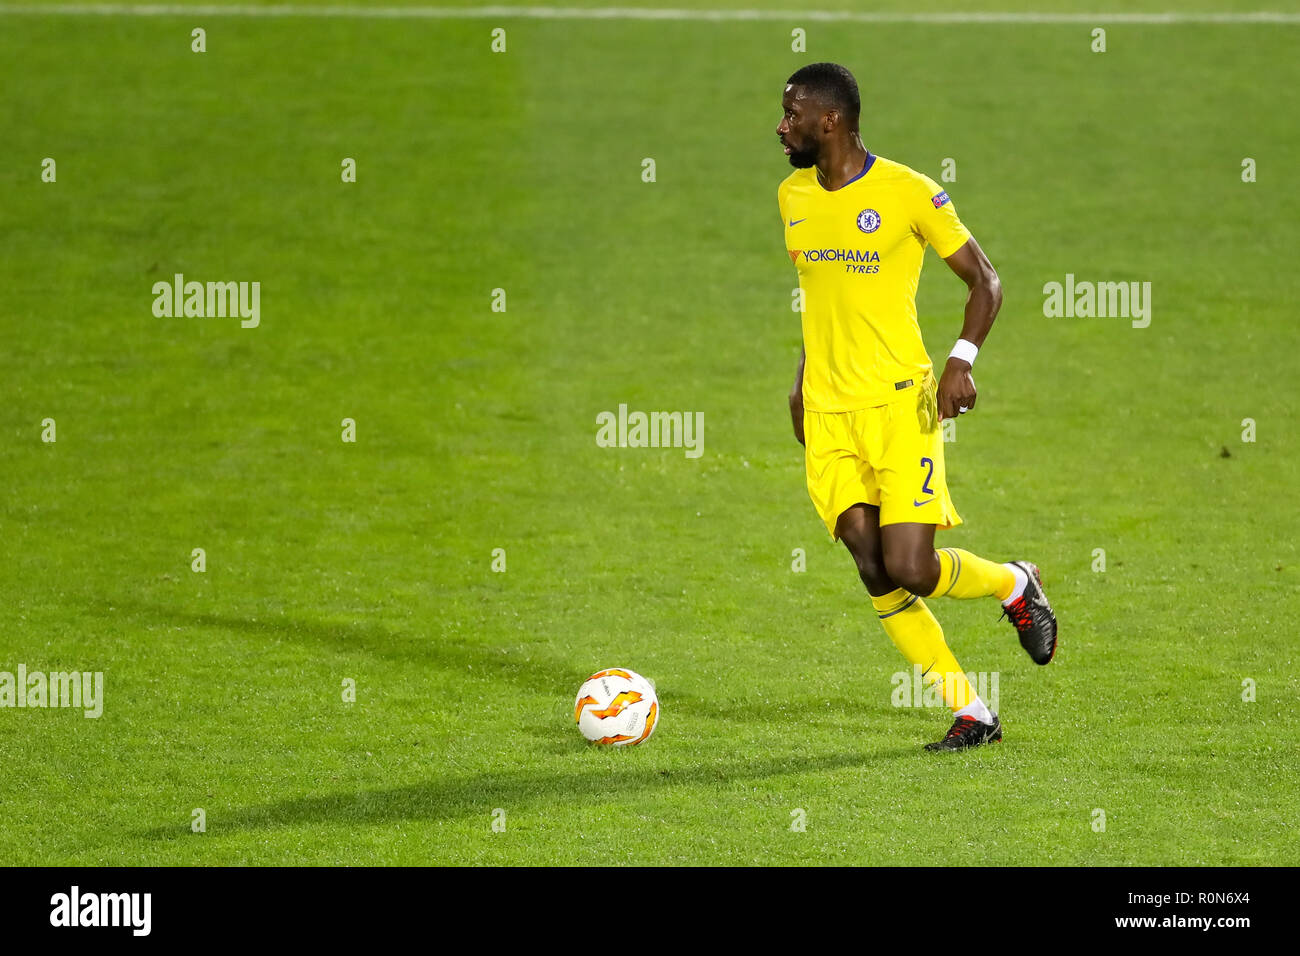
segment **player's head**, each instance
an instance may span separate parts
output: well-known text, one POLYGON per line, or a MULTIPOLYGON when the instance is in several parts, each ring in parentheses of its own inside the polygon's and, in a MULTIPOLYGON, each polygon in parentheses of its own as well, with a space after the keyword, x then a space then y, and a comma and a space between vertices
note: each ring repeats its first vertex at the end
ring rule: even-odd
POLYGON ((788 151, 791 164, 797 168, 808 168, 816 164, 827 141, 839 137, 847 138, 859 130, 860 97, 856 80, 848 69, 838 64, 823 62, 803 66, 788 79, 782 101, 784 114, 776 133, 788 151))

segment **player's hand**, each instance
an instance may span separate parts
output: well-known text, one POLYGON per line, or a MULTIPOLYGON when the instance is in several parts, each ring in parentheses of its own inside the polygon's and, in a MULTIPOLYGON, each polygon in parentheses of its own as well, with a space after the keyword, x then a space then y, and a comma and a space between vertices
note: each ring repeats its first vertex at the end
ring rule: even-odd
POLYGON ((971 372, 971 365, 961 359, 950 357, 941 375, 937 391, 937 400, 940 419, 954 418, 964 411, 973 409, 976 403, 977 391, 971 372))
POLYGON ((794 434, 797 440, 802 446, 805 442, 803 421, 804 417, 804 408, 801 391, 795 391, 788 396, 794 434))

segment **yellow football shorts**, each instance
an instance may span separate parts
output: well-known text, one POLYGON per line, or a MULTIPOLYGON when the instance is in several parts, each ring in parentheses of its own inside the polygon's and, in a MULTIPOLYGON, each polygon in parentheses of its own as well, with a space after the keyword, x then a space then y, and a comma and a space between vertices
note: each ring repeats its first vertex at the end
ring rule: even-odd
POLYGON ((880 507, 880 525, 908 522, 933 524, 945 530, 961 523, 947 489, 942 434, 937 412, 937 384, 932 375, 904 388, 886 404, 849 412, 827 413, 804 411, 806 478, 811 499, 833 538, 839 515, 858 502, 880 507))

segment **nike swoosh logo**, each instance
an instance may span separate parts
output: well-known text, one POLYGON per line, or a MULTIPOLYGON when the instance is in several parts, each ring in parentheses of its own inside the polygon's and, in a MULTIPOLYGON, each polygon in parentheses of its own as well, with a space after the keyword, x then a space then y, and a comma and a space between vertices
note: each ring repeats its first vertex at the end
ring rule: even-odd
POLYGON ((914 507, 918 507, 929 503, 936 499, 932 497, 923 501, 916 501, 914 498, 914 507))
POLYGON ((797 225, 805 221, 807 217, 797 220, 789 220, 789 226, 792 227, 797 225))

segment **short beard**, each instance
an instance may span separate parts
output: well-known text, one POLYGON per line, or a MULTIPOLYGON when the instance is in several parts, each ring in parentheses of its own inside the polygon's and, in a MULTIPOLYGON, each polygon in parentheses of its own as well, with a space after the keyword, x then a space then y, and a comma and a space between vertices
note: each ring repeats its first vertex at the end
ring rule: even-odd
POLYGON ((792 150, 788 158, 791 165, 798 169, 805 169, 813 167, 816 163, 818 158, 818 152, 815 146, 811 148, 802 150, 792 150))
POLYGON ((812 169, 816 164, 816 158, 818 155, 815 150, 792 150, 790 153, 790 165, 797 169, 812 169))

